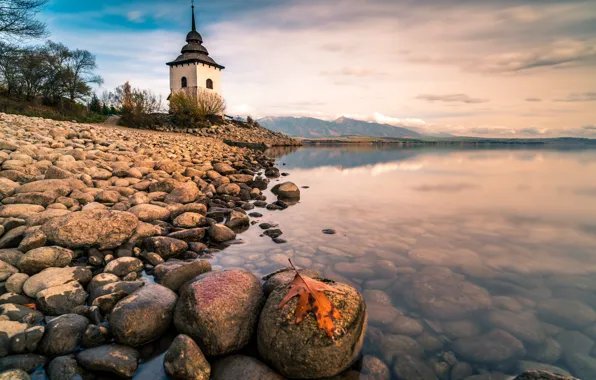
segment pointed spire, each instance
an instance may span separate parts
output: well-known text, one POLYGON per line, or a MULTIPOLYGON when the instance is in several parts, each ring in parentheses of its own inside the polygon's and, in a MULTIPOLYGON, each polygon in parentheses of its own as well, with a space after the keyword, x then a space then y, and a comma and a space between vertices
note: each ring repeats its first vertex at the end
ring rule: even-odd
POLYGON ((192 31, 195 32, 196 32, 195 12, 194 9, 194 0, 192 0, 192 31))

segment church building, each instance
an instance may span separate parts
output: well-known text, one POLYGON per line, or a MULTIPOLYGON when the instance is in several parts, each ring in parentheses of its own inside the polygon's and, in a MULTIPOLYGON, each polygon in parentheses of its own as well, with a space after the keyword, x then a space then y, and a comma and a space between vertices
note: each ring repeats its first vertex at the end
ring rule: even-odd
POLYGON ((192 8, 192 29, 188 34, 186 38, 187 44, 182 48, 181 53, 174 61, 167 63, 170 68, 170 82, 171 94, 187 88, 191 91, 197 92, 201 89, 208 89, 222 95, 221 87, 222 71, 225 67, 217 63, 210 57, 206 48, 202 45, 203 41, 202 36, 196 31, 196 25, 194 7, 194 2, 192 8))

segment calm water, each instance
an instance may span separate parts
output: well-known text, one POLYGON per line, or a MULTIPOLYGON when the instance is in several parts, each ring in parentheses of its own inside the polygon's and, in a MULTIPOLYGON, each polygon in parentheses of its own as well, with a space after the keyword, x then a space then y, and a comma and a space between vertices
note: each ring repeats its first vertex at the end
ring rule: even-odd
POLYGON ((480 149, 393 149, 366 147, 334 147, 330 148, 304 148, 293 152, 275 151, 281 171, 291 174, 285 179, 304 187, 300 203, 283 212, 258 209, 265 216, 258 221, 278 224, 288 244, 276 245, 255 226, 240 236, 246 244, 231 247, 217 254, 213 262, 216 268, 242 267, 262 275, 285 266, 289 257, 300 267, 319 270, 326 277, 351 284, 365 294, 369 310, 369 326, 364 353, 379 358, 391 368, 395 360, 406 352, 415 356, 444 379, 464 378, 472 370, 474 374, 493 372, 491 379, 501 378, 496 373, 513 375, 522 369, 549 363, 583 378, 596 378, 596 352, 593 347, 596 336, 596 273, 596 150, 480 149), (327 228, 337 229, 337 235, 325 235, 321 231, 327 228))

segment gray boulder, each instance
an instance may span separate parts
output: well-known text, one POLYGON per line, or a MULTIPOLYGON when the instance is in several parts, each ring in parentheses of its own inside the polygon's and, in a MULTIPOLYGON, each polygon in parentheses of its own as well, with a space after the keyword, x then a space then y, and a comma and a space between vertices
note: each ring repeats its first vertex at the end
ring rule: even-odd
POLYGON ((29 275, 33 275, 40 272, 45 269, 53 267, 64 267, 70 264, 73 258, 73 253, 71 250, 64 248, 55 246, 53 247, 43 247, 34 249, 27 252, 20 261, 18 266, 21 272, 23 272, 29 275))
POLYGON ((132 213, 118 211, 98 210, 88 210, 74 213, 60 217, 53 218, 44 224, 41 228, 43 233, 47 236, 48 240, 62 246, 70 248, 79 248, 96 246, 101 249, 112 249, 120 246, 132 236, 138 223, 138 218, 132 213))
POLYGON ((159 283, 174 291, 178 291, 184 284, 197 276, 211 271, 211 264, 205 260, 194 260, 192 261, 170 261, 156 266, 154 272, 154 276, 159 283))
POLYGON ((84 333, 89 324, 89 320, 82 316, 75 314, 67 314, 52 319, 47 323, 44 335, 38 347, 40 352, 47 356, 52 356, 50 357, 65 355, 72 353, 79 347, 84 333))
POLYGON ((52 315, 58 315, 72 313, 73 309, 78 306, 84 305, 88 295, 78 281, 72 281, 65 284, 45 289, 37 293, 37 300, 41 309, 45 314, 52 315))
POLYGON ((88 283, 92 277, 92 273, 89 269, 78 267, 69 267, 65 268, 48 268, 39 273, 34 275, 27 279, 23 285, 23 292, 30 297, 35 298, 40 291, 56 286, 62 285, 72 281, 77 281, 82 284, 88 283))
POLYGON ((76 359, 81 366, 89 370, 107 372, 114 374, 121 377, 132 377, 138 368, 139 352, 132 348, 120 345, 106 345, 88 349, 77 354, 76 359))
POLYGON ((185 379, 206 380, 210 380, 211 367, 200 349, 190 337, 181 333, 174 340, 172 344, 166 353, 164 360, 164 368, 167 375, 175 379, 185 379))
POLYGON ((131 346, 139 346, 149 342, 161 336, 167 329, 171 323, 177 299, 176 293, 163 286, 154 284, 143 286, 127 297, 118 302, 109 316, 110 328, 117 342, 123 344, 131 346))
POLYGON ((192 337, 207 356, 225 355, 241 349, 248 343, 256 328, 258 317, 264 301, 261 283, 253 274, 243 270, 226 270, 218 272, 210 272, 199 276, 181 288, 179 300, 175 310, 174 323, 178 331, 192 337))
POLYGON ((295 324, 295 311, 298 301, 298 297, 293 297, 282 309, 277 308, 288 291, 288 287, 278 287, 274 289, 267 299, 264 309, 261 313, 257 335, 258 350, 262 357, 283 375, 292 378, 314 378, 334 376, 346 370, 357 358, 361 350, 366 326, 367 313, 363 296, 353 288, 347 285, 334 282, 329 285, 337 289, 340 293, 324 293, 330 301, 338 310, 341 316, 341 320, 334 320, 335 332, 334 340, 328 337, 325 331, 320 329, 313 313, 309 313, 301 323, 295 324))

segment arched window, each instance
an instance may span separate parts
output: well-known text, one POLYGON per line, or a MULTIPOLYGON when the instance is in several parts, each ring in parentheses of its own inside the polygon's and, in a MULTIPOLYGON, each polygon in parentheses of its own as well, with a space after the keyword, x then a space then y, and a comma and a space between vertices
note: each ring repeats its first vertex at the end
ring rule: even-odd
POLYGON ((206 83, 206 87, 209 89, 213 89, 213 81, 211 79, 207 79, 206 83))
POLYGON ((186 77, 182 77, 181 82, 181 86, 182 88, 186 88, 187 86, 187 79, 186 77))

